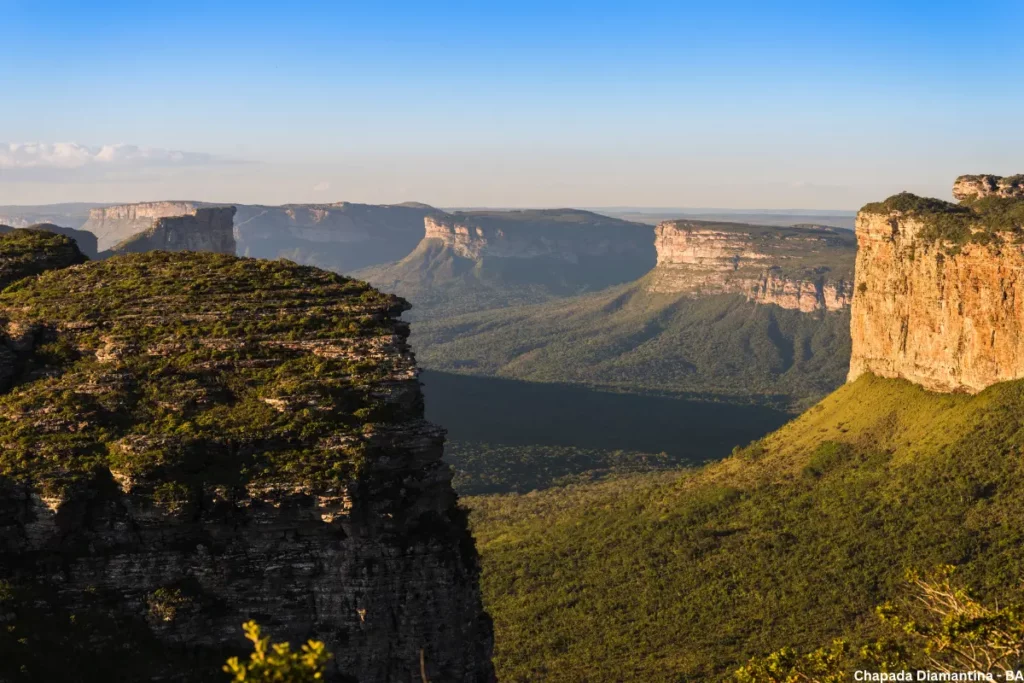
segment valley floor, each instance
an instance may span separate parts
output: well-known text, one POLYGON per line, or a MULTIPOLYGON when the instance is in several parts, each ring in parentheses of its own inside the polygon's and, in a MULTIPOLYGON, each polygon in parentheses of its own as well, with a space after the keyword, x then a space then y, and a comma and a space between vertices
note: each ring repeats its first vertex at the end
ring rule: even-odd
POLYGON ((880 632, 873 608, 898 593, 907 569, 926 571, 942 564, 956 565, 959 578, 983 597, 994 601, 1012 595, 1024 580, 1024 507, 1024 381, 996 385, 976 396, 933 394, 905 382, 866 376, 840 389, 779 430, 718 463, 686 471, 624 476, 595 484, 567 486, 523 495, 477 496, 465 498, 483 559, 483 591, 496 627, 496 664, 502 681, 677 681, 721 678, 753 657, 787 646, 809 649, 843 635, 861 643, 880 632))

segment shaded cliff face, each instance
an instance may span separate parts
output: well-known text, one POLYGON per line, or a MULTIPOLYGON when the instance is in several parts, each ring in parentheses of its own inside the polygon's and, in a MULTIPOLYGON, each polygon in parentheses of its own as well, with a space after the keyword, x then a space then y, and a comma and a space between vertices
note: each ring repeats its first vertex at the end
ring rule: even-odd
POLYGON ((387 205, 370 205, 339 202, 334 204, 270 206, 240 205, 235 222, 239 254, 265 258, 285 257, 297 262, 347 273, 360 268, 399 260, 413 251, 422 237, 424 217, 438 212, 431 207, 421 204, 387 205))
POLYGON ((494 211, 460 212, 450 215, 428 217, 425 221, 424 239, 438 239, 449 246, 460 256, 469 259, 478 259, 488 256, 500 258, 530 258, 547 257, 574 264, 588 258, 634 257, 640 255, 653 257, 650 232, 648 227, 583 211, 565 210, 531 210, 527 211, 494 211))
POLYGON ((243 650, 239 624, 254 617, 280 640, 322 639, 334 656, 328 681, 419 681, 421 654, 431 681, 491 681, 491 627, 479 601, 476 554, 441 459, 444 431, 424 421, 422 399, 405 326, 396 319, 406 304, 356 281, 312 268, 205 253, 156 253, 123 256, 43 275, 0 294, 7 365, 18 381, 0 400, 0 599, 7 629, 0 634, 0 678, 7 680, 220 680, 223 657, 243 650))
POLYGON ((116 253, 138 253, 155 250, 176 251, 203 251, 233 255, 236 251, 233 219, 236 211, 235 207, 197 208, 193 214, 156 219, 153 226, 117 244, 110 250, 116 253))
POLYGON ((1024 281, 1018 276, 1024 267, 1024 247, 1021 243, 1021 231, 1024 226, 1024 200, 1003 194, 967 195, 964 204, 958 205, 903 194, 863 208, 857 219, 858 252, 855 296, 852 309, 851 333, 853 345, 849 380, 868 372, 885 377, 902 377, 932 390, 975 392, 997 382, 1024 377, 1024 281))
POLYGON ((850 305, 855 254, 854 237, 840 230, 808 227, 786 228, 692 221, 670 221, 659 224, 655 230, 655 244, 658 256, 657 267, 651 274, 648 287, 653 293, 703 295, 727 293, 744 295, 750 300, 805 312, 842 310, 850 305))
POLYGON ((203 204, 195 202, 180 202, 164 201, 122 205, 91 209, 88 219, 81 229, 91 232, 97 237, 99 251, 107 250, 132 236, 149 230, 155 226, 158 219, 178 216, 193 215, 203 204))
POLYGON ((555 210, 477 211, 427 216, 421 231, 423 238, 413 252, 399 262, 358 272, 360 276, 385 290, 407 297, 414 305, 413 313, 417 318, 447 316, 474 311, 528 303, 535 303, 597 290, 637 279, 654 267, 655 257, 650 226, 620 220, 585 211, 563 209, 555 210))

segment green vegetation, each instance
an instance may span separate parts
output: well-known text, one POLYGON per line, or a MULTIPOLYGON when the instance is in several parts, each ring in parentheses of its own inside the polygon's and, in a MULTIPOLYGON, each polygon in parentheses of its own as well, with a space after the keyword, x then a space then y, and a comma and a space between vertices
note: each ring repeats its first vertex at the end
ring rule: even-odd
POLYGON ((853 653, 887 635, 889 627, 874 615, 875 606, 899 600, 905 593, 905 572, 956 564, 960 584, 985 604, 1012 604, 1024 576, 1024 507, 1024 381, 998 384, 977 395, 933 394, 905 382, 865 376, 841 388, 786 426, 720 462, 685 472, 630 476, 521 495, 480 496, 467 499, 482 556, 485 603, 496 625, 496 663, 501 681, 704 680, 725 677, 749 661, 786 648, 809 653, 841 637, 853 653))
POLYGON ((392 408, 374 395, 375 386, 394 372, 395 354, 373 354, 373 338, 395 334, 394 316, 404 310, 404 301, 373 291, 367 284, 287 262, 264 262, 214 254, 154 252, 113 258, 72 270, 53 271, 8 287, 0 297, 0 318, 10 328, 33 330, 33 350, 16 358, 12 372, 13 389, 0 399, 0 475, 15 481, 29 481, 57 493, 112 470, 119 476, 153 482, 155 502, 176 509, 186 508, 198 486, 237 485, 250 481, 340 481, 355 475, 364 456, 364 438, 374 423, 390 421, 392 408))
POLYGON ((943 673, 974 671, 987 673, 998 679, 1007 671, 1018 670, 1024 657, 1024 609, 1019 592, 1013 596, 1017 602, 990 607, 980 603, 962 586, 955 585, 950 578, 955 567, 940 567, 930 577, 908 572, 909 589, 897 602, 880 605, 875 612, 887 629, 884 637, 856 648, 844 639, 836 639, 832 644, 804 654, 788 646, 764 658, 755 658, 735 672, 736 683, 838 683, 849 680, 853 670, 886 671, 926 670, 943 673))
POLYGON ((689 459, 664 453, 649 453, 632 451, 536 444, 526 445, 499 445, 473 442, 449 441, 445 447, 445 459, 455 470, 453 485, 461 495, 478 495, 496 493, 523 493, 552 487, 600 480, 625 474, 674 469, 691 463, 689 459))
POLYGON ((595 294, 539 305, 484 312, 414 324, 412 341, 420 363, 428 368, 450 372, 503 377, 538 382, 566 382, 618 390, 699 394, 731 401, 760 401, 783 407, 808 405, 844 382, 850 351, 849 312, 810 314, 746 301, 742 296, 722 295, 691 298, 647 292, 644 280, 595 294))
POLYGON ((999 244, 1008 235, 1018 242, 1024 229, 1024 199, 989 196, 956 204, 932 198, 925 198, 904 192, 880 202, 867 204, 861 210, 866 213, 887 214, 898 212, 921 220, 926 227, 919 235, 923 240, 945 242, 961 245, 969 242, 980 244, 999 244))
POLYGON ((12 229, 7 232, 0 232, 0 289, 4 288, 20 279, 41 273, 52 268, 61 268, 76 264, 83 263, 88 260, 79 250, 72 239, 66 236, 44 230, 24 229, 12 229))
POLYGON ((332 655, 326 651, 324 642, 311 640, 302 645, 299 652, 293 652, 289 643, 278 643, 271 645, 269 637, 262 636, 260 628, 256 622, 250 621, 242 625, 247 639, 251 641, 254 649, 248 661, 242 661, 237 657, 231 657, 223 668, 225 672, 232 676, 231 680, 237 683, 310 683, 323 680, 324 667, 332 655))

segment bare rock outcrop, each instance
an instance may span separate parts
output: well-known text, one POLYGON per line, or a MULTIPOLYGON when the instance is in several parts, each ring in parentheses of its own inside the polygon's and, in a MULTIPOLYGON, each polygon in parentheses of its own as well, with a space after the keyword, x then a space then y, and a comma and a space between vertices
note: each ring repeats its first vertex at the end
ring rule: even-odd
POLYGON ((138 233, 114 246, 111 251, 115 253, 137 253, 156 250, 173 251, 203 251, 233 255, 236 251, 233 219, 237 208, 232 207, 200 208, 187 215, 157 218, 152 227, 138 233))
POLYGON ((158 219, 180 216, 193 215, 204 204, 197 202, 160 201, 112 206, 90 210, 88 219, 81 229, 91 232, 97 237, 99 250, 104 251, 135 235, 149 230, 154 227, 158 219))
POLYGON ((648 289, 653 292, 699 296, 724 293, 745 295, 750 300, 805 312, 843 310, 849 306, 852 295, 852 269, 855 249, 852 236, 839 230, 824 228, 782 228, 696 221, 667 221, 655 228, 655 244, 658 256, 657 266, 649 277, 648 289))
POLYGON ((0 680, 68 680, 68 671, 89 672, 90 680, 221 681, 224 657, 245 652, 240 623, 253 617, 277 640, 321 639, 334 655, 326 680, 392 683, 428 680, 465 683, 492 682, 490 621, 481 606, 476 552, 442 457, 444 431, 425 421, 417 369, 407 343, 408 326, 397 319, 407 304, 354 280, 308 267, 217 254, 152 252, 124 255, 62 271, 50 272, 0 296, 8 346, 20 359, 23 380, 0 398, 0 647, 0 680))
POLYGON ((987 174, 965 175, 958 177, 954 183, 952 194, 958 201, 967 201, 992 196, 1007 198, 1017 198, 1024 197, 1024 174, 1008 177, 1003 177, 987 174))
POLYGON ((499 211, 440 214, 426 217, 424 223, 424 239, 437 241, 452 248, 455 254, 465 259, 478 260, 488 257, 514 259, 550 258, 575 265, 587 259, 638 255, 651 251, 649 228, 585 211, 567 210, 530 210, 526 211, 499 211))
POLYGON ((850 381, 865 373, 908 379, 931 390, 977 392, 994 383, 1024 377, 1024 244, 1020 241, 1024 220, 1024 197, 1010 184, 984 176, 962 176, 953 192, 967 201, 960 205, 902 194, 863 208, 857 218, 858 249, 851 329, 853 347, 849 376, 850 381))
POLYGON ((275 206, 239 205, 236 217, 236 238, 240 254, 268 258, 286 257, 298 262, 347 273, 369 266, 397 261, 412 252, 422 237, 424 217, 439 212, 425 204, 372 205, 347 202, 275 206))

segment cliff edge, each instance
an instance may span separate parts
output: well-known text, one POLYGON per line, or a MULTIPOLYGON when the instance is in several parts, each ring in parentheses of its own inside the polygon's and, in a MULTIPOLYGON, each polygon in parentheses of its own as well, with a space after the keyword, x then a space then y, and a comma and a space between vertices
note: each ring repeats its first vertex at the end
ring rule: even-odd
POLYGON ((845 310, 851 301, 855 244, 853 235, 838 229, 811 227, 784 228, 730 223, 679 220, 663 222, 655 228, 655 243, 658 257, 657 266, 650 275, 648 289, 655 293, 701 296, 716 294, 742 294, 749 300, 807 312, 845 310))
POLYGON ((155 250, 174 251, 203 251, 233 255, 236 251, 233 220, 237 209, 233 207, 200 208, 187 215, 157 218, 151 227, 136 234, 115 245, 111 251, 115 253, 138 253, 155 250))
POLYGON ((851 329, 853 347, 849 376, 850 382, 865 373, 907 379, 933 391, 975 393, 995 383, 1024 377, 1024 229, 1024 194, 1020 190, 1021 175, 1006 179, 995 176, 962 176, 955 181, 954 194, 963 200, 958 204, 903 193, 864 207, 857 216, 858 249, 851 329))
POLYGON ((0 634, 2 680, 68 680, 67 671, 81 672, 84 680, 221 680, 223 658, 246 650, 239 624, 253 617, 278 639, 295 643, 317 637, 334 654, 327 681, 419 681, 421 664, 431 681, 491 682, 491 624, 481 605, 476 552, 441 458, 445 432, 423 420, 423 401, 405 325, 396 318, 408 305, 354 280, 308 267, 208 253, 153 252, 120 256, 42 275, 0 293, 3 359, 17 381, 0 399, 0 605, 5 627, 0 634))

